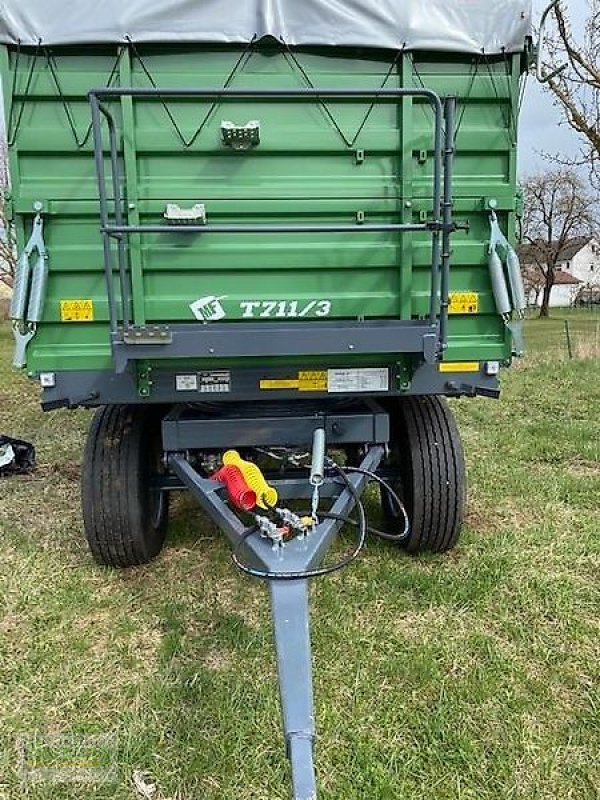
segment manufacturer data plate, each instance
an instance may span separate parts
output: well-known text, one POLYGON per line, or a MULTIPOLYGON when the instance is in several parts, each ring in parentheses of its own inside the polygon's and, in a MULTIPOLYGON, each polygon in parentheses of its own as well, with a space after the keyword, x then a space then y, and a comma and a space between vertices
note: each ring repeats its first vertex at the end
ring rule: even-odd
POLYGON ((476 314, 479 310, 479 294, 472 292, 452 292, 449 296, 449 305, 448 312, 451 314, 476 314))
POLYGON ((227 370, 216 370, 214 371, 203 371, 198 374, 198 388, 201 393, 229 393, 231 390, 231 373, 227 370))
POLYGON ((328 370, 328 393, 354 393, 377 392, 389 391, 389 370, 386 368, 358 368, 356 369, 332 369, 328 370))
POLYGON ((94 321, 94 307, 92 299, 66 299, 60 301, 60 318, 62 322, 90 322, 94 321))
POLYGON ((208 393, 227 393, 231 391, 231 373, 227 370, 218 370, 214 371, 204 371, 197 373, 181 374, 175 375, 175 383, 177 391, 208 393))

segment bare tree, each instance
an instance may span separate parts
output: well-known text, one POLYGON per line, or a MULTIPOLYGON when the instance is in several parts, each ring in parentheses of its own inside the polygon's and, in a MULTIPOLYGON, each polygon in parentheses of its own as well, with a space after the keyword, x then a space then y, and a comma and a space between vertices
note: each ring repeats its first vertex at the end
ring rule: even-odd
POLYGON ((580 155, 570 161, 560 158, 554 159, 573 166, 584 166, 589 169, 592 183, 596 189, 600 189, 600 0, 587 0, 588 12, 582 36, 576 37, 563 2, 559 2, 553 10, 555 25, 546 37, 547 57, 545 67, 547 71, 556 73, 549 80, 547 84, 563 113, 567 124, 576 131, 582 142, 580 155))
POLYGON ((540 309, 540 317, 548 317, 550 297, 555 280, 557 266, 561 260, 561 253, 569 241, 575 237, 592 235, 594 228, 594 199, 584 181, 573 170, 563 167, 551 171, 531 176, 523 183, 525 206, 523 225, 523 239, 529 246, 528 250, 533 266, 539 270, 543 277, 542 303, 540 309))
POLYGON ((522 275, 527 304, 532 306, 537 307, 545 284, 545 277, 542 271, 537 264, 522 263, 522 275))
POLYGON ((15 250, 14 230, 8 218, 6 206, 7 194, 9 190, 9 174, 6 142, 0 142, 0 280, 12 287, 16 259, 15 250))

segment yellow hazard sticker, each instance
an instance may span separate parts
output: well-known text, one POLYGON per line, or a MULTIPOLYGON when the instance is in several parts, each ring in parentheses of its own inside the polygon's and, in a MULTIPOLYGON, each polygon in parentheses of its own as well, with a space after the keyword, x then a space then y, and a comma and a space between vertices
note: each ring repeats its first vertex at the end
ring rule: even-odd
POLYGON ((478 313, 479 307, 479 294, 472 292, 452 292, 449 296, 449 314, 474 314, 478 313))
POLYGON ((62 322, 92 322, 94 319, 94 309, 93 300, 89 299, 73 299, 69 300, 60 300, 60 318, 62 322))
POLYGON ((276 379, 260 380, 259 387, 263 390, 298 390, 298 380, 290 378, 288 379, 276 379))
POLYGON ((439 372, 479 372, 480 366, 479 362, 445 362, 439 364, 439 372))
POLYGON ((298 375, 298 387, 299 391, 321 391, 326 392, 328 389, 328 375, 327 371, 300 371, 298 375))
POLYGON ((309 391, 319 391, 326 392, 328 388, 328 376, 326 371, 299 371, 297 378, 269 379, 260 380, 259 385, 261 390, 286 390, 309 391))

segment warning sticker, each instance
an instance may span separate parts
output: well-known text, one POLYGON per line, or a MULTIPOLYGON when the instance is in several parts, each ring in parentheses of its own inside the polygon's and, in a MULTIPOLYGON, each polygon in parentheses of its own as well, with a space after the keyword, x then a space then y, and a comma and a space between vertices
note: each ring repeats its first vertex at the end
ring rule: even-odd
POLYGON ((293 377, 278 379, 262 379, 259 384, 261 390, 293 390, 309 392, 312 391, 319 391, 326 392, 328 387, 327 371, 300 371, 295 379, 293 377))
POLYGON ((298 375, 298 387, 299 391, 327 391, 328 387, 328 376, 326 371, 301 371, 298 375))
POLYGON ((351 393, 387 391, 389 388, 389 370, 386 368, 360 368, 356 369, 332 369, 328 370, 328 393, 351 393))
POLYGON ((479 294, 472 292, 452 292, 449 296, 449 314, 474 314, 478 313, 479 307, 479 294))
POLYGON ((75 299, 71 300, 60 300, 60 318, 62 322, 92 322, 94 319, 94 311, 93 300, 89 299, 75 299))

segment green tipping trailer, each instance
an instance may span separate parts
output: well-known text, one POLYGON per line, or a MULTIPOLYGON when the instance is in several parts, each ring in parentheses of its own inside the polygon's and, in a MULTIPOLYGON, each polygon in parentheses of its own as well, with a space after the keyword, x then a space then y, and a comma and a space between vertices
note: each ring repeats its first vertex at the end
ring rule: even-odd
MULTIPOLYGON (((169 492, 189 487, 232 542, 234 560, 243 571, 267 580, 271 589, 285 730, 296 798, 315 797, 307 579, 345 564, 360 551, 369 527, 360 495, 369 481, 378 481, 387 531, 376 531, 412 552, 445 550, 455 545, 463 518, 465 479, 461 442, 444 396, 498 396, 498 373, 519 349, 523 296, 513 242, 521 203, 516 181, 516 146, 521 80, 531 55, 529 3, 417 2, 342 3, 245 0, 227 12, 213 4, 157 0, 129 5, 80 3, 67 20, 58 1, 11 2, 0 10, 1 63, 12 190, 7 200, 20 252, 11 314, 16 340, 15 363, 41 382, 43 409, 97 407, 83 457, 83 509, 86 534, 96 561, 119 567, 147 562, 165 542, 169 492), (244 506, 222 471, 223 453, 235 447, 279 493, 279 503, 244 506), (346 560, 322 568, 325 551, 354 507, 358 546, 346 560), (304 517, 280 505, 289 496, 309 500, 304 517)), ((252 474, 239 468, 234 477, 253 493, 252 474)))

